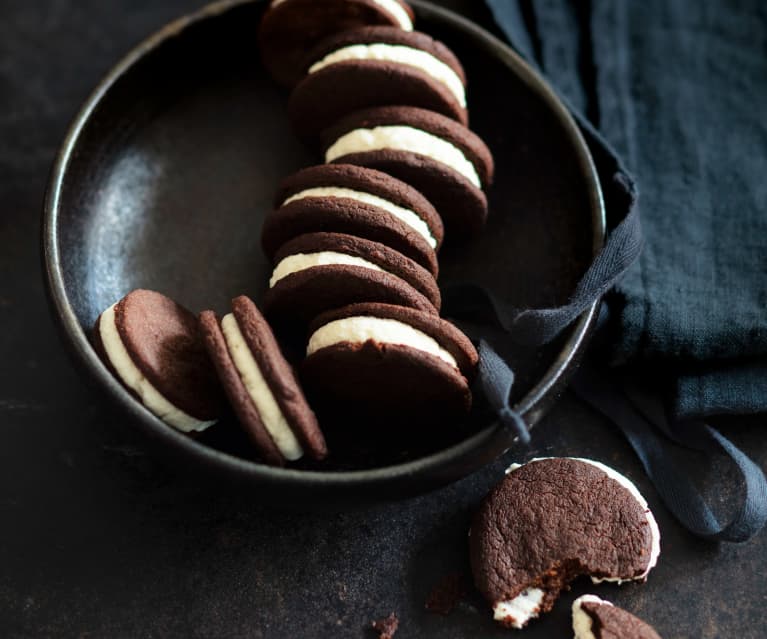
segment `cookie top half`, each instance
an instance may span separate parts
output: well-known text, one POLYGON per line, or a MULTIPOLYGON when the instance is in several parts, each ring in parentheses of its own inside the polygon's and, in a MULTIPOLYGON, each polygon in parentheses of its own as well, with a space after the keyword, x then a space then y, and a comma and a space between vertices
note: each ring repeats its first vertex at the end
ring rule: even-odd
POLYGON ((306 168, 283 180, 276 195, 275 208, 267 217, 262 228, 262 247, 271 260, 282 245, 299 235, 318 232, 345 233, 384 244, 412 259, 436 276, 438 271, 436 252, 441 245, 444 235, 442 220, 428 200, 411 186, 382 172, 357 166, 337 164, 306 168))
POLYGON ((414 14, 411 7, 403 0, 272 0, 262 18, 259 28, 259 43, 263 63, 277 82, 290 88, 304 75, 306 54, 324 38, 343 31, 369 25, 391 26, 406 31, 413 31, 414 14))
POLYGON ((270 287, 264 299, 264 312, 273 323, 300 322, 308 321, 329 310, 359 302, 382 302, 406 306, 434 313, 438 312, 441 302, 440 292, 434 277, 417 263, 385 245, 349 235, 333 233, 313 233, 300 236, 289 241, 279 249, 275 257, 276 266, 270 280, 270 287))
POLYGON ((423 33, 409 32, 390 27, 366 27, 340 33, 323 40, 307 58, 306 74, 293 91, 289 104, 289 114, 295 130, 302 139, 312 140, 323 130, 350 112, 375 106, 406 105, 432 110, 466 125, 468 121, 465 72, 459 61, 448 47, 423 33))
POLYGON ((438 113, 418 108, 401 106, 371 108, 351 113, 321 133, 326 162, 358 165, 383 171, 412 186, 429 200, 443 219, 448 235, 456 240, 470 238, 482 228, 487 217, 487 198, 483 190, 491 185, 494 177, 494 163, 492 153, 483 140, 466 127, 438 113))

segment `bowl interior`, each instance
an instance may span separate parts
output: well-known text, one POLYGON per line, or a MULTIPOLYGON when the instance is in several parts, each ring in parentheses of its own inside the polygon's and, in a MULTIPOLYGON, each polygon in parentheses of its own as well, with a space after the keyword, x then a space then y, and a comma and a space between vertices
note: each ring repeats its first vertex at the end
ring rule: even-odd
MULTIPOLYGON (((261 221, 270 209, 277 181, 295 170, 322 161, 296 141, 287 119, 287 96, 274 85, 260 66, 254 33, 263 4, 235 4, 188 25, 173 36, 147 44, 101 89, 79 122, 55 175, 48 214, 55 249, 47 254, 57 309, 73 312, 73 325, 65 325, 69 338, 94 373, 150 430, 167 429, 112 383, 89 349, 85 339, 99 313, 135 287, 161 290, 195 311, 207 308, 225 311, 231 298, 244 293, 261 300, 271 271, 259 243, 261 221)), ((464 64, 468 77, 472 128, 486 140, 496 157, 497 181, 490 193, 491 211, 489 225, 477 242, 442 255, 440 284, 470 280, 481 283, 516 306, 547 306, 563 302, 590 262, 601 231, 597 189, 579 141, 540 85, 500 48, 445 13, 417 3, 419 27, 451 46, 464 64)), ((339 440, 331 470, 365 469, 421 458, 458 443, 490 424, 479 411, 458 428, 442 429, 426 443, 399 443, 374 455, 364 455, 339 440)), ((513 396, 529 411, 541 399, 542 383, 561 373, 576 342, 572 332, 549 346, 505 352, 518 374, 513 396)), ((232 423, 224 423, 203 439, 187 446, 202 455, 206 448, 248 459, 251 451, 232 423)), ((583 332, 583 322, 573 330, 583 332)))

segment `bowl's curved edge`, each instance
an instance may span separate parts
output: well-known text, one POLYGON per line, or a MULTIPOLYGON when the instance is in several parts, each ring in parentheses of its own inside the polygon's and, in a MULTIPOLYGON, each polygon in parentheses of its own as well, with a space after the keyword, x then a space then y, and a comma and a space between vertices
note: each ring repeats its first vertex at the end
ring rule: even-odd
MULTIPOLYGON (((368 470, 340 472, 322 472, 271 468, 210 448, 171 429, 136 401, 108 371, 96 354, 75 314, 66 291, 59 249, 57 228, 60 196, 69 162, 80 135, 93 112, 112 86, 139 60, 169 40, 180 35, 190 26, 240 6, 262 0, 221 0, 170 23, 140 43, 117 63, 90 94, 70 125, 54 162, 45 196, 41 232, 41 256, 46 294, 68 348, 81 368, 127 410, 128 414, 149 435, 198 458, 208 466, 224 465, 241 480, 254 480, 288 490, 298 490, 311 482, 313 499, 320 492, 346 488, 364 492, 371 491, 391 495, 422 493, 463 477, 497 458, 514 444, 513 436, 498 424, 491 425, 462 442, 432 455, 401 464, 368 470), (416 487, 411 480, 417 476, 421 482, 416 487)), ((605 211, 597 173, 587 146, 573 118, 545 80, 508 46, 472 22, 450 11, 421 0, 412 0, 418 12, 468 32, 485 47, 492 50, 544 99, 557 114, 574 139, 585 176, 590 177, 594 230, 594 253, 602 247, 605 231, 605 211)), ((578 320, 560 355, 541 380, 515 407, 531 428, 565 387, 579 361, 596 321, 598 300, 578 320)))

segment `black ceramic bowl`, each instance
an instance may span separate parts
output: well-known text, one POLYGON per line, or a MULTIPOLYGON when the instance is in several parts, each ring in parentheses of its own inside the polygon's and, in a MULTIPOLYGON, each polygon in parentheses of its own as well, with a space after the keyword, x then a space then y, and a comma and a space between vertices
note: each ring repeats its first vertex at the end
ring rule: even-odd
MULTIPOLYGON (((245 292, 260 301, 271 269, 259 246, 260 227, 280 177, 319 161, 293 137, 286 116, 287 97, 260 68, 254 34, 265 2, 226 0, 170 24, 129 53, 99 85, 72 124, 53 171, 44 211, 43 244, 47 283, 54 315, 77 359, 96 382, 161 448, 182 457, 186 466, 249 483, 263 494, 290 500, 361 499, 419 493, 468 475, 512 446, 510 434, 477 414, 457 429, 448 429, 428 447, 399 446, 396 450, 363 458, 347 455, 342 446, 328 470, 268 468, 247 458, 249 449, 225 423, 216 434, 196 441, 175 431, 146 411, 110 374, 89 344, 88 333, 100 312, 135 287, 162 290, 195 311, 211 307, 223 312, 231 298, 245 292)), ((604 220, 602 199, 591 158, 574 122, 544 81, 504 44, 468 21, 425 2, 414 2, 419 28, 451 45, 468 71, 472 127, 490 144, 497 162, 496 184, 490 193, 491 217, 484 235, 464 249, 442 255, 442 282, 475 280, 520 307, 549 306, 565 300, 603 242, 604 220)), ((596 316, 593 307, 556 344, 504 353, 517 371, 514 402, 529 424, 534 424, 562 391, 583 350, 596 316)))

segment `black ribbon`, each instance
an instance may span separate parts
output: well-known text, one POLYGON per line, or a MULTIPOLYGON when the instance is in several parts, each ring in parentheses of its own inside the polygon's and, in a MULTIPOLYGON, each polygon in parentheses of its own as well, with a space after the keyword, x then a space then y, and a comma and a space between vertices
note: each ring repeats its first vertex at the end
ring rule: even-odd
MULTIPOLYGON (((669 423, 659 396, 641 390, 637 384, 622 385, 587 363, 575 378, 572 386, 578 395, 617 425, 628 439, 665 504, 680 523, 697 536, 714 541, 744 542, 754 536, 767 522, 767 480, 762 470, 731 442, 708 424, 687 422, 669 423), (724 453, 738 469, 744 485, 743 501, 733 518, 725 525, 720 524, 699 490, 677 465, 669 450, 674 445, 711 455, 724 453)), ((529 442, 529 431, 523 417, 509 402, 514 379, 513 371, 482 337, 484 332, 502 340, 538 345, 549 342, 567 328, 588 308, 607 293, 639 257, 643 244, 635 184, 616 153, 584 117, 570 107, 591 151, 599 175, 608 214, 615 222, 602 249, 575 289, 567 303, 560 307, 545 309, 517 309, 507 304, 479 285, 461 284, 448 287, 443 295, 443 309, 446 315, 475 327, 469 334, 480 340, 480 360, 478 382, 500 422, 522 443, 529 442)), ((510 38, 513 30, 508 22, 500 24, 510 38)), ((499 11, 499 2, 488 0, 489 5, 499 11)), ((505 2, 504 9, 515 4, 505 2)))

